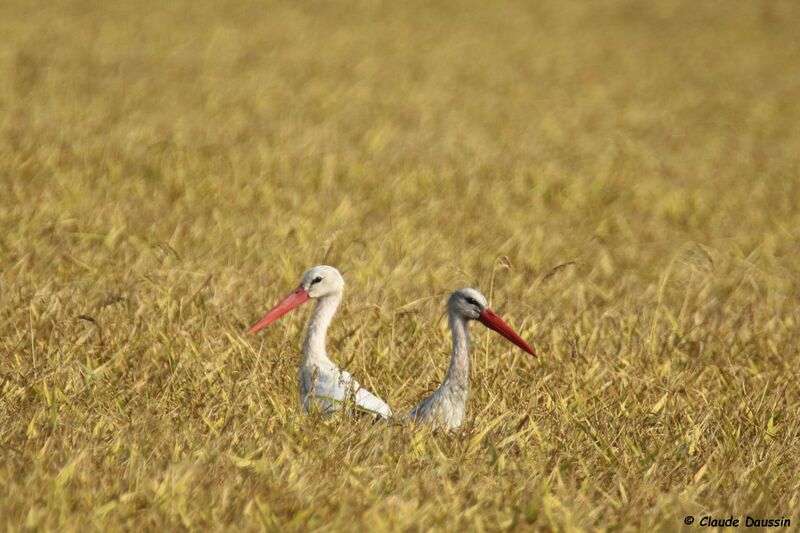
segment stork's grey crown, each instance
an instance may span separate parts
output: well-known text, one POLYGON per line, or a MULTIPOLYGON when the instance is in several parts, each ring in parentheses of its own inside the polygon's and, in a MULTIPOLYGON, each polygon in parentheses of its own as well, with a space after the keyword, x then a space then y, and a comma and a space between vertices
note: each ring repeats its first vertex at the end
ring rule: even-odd
POLYGON ((318 298, 337 293, 339 294, 343 293, 345 284, 342 276, 336 268, 326 265, 318 265, 305 272, 302 279, 301 286, 305 289, 309 291, 309 298, 318 298))
POLYGON ((484 295, 477 290, 472 288, 464 288, 456 291, 452 294, 448 302, 448 309, 451 310, 464 317, 472 320, 477 319, 481 312, 485 311, 489 306, 488 302, 484 295))

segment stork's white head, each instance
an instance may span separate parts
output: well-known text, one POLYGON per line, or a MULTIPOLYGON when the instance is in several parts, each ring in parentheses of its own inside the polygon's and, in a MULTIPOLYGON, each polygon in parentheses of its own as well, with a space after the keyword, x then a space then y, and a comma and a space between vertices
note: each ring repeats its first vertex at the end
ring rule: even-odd
POLYGON ((336 268, 326 265, 318 265, 305 272, 299 286, 290 294, 268 312, 262 319, 249 329, 247 333, 254 333, 276 320, 290 311, 298 307, 310 299, 316 299, 336 294, 341 295, 344 290, 344 279, 336 268))
POLYGON ((482 312, 489 308, 488 302, 484 295, 477 290, 472 288, 465 288, 455 291, 448 300, 448 310, 456 313, 465 318, 472 320, 477 320, 482 312))
POLYGON ((484 295, 475 289, 469 288, 464 288, 454 292, 448 300, 448 312, 469 320, 477 320, 487 327, 497 332, 522 349, 532 355, 536 355, 535 351, 507 324, 490 308, 487 300, 484 295))
POLYGON ((345 285, 343 277, 337 269, 331 266, 325 265, 318 265, 305 272, 301 281, 300 287, 308 291, 309 298, 318 298, 326 296, 330 294, 339 294, 343 293, 345 285))

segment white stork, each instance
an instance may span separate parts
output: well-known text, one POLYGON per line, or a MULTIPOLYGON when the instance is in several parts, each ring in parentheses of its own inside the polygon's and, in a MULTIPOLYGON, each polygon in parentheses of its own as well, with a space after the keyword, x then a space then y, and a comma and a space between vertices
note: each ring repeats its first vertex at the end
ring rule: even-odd
POLYGON ((381 399, 359 385, 349 372, 340 369, 330 360, 326 351, 326 333, 343 295, 345 282, 336 268, 325 265, 310 268, 303 276, 299 286, 247 331, 251 335, 311 299, 316 299, 317 303, 307 327, 306 337, 302 349, 302 360, 299 370, 299 383, 300 399, 304 412, 315 410, 327 415, 343 408, 350 414, 354 411, 369 414, 387 419, 393 415, 390 407, 381 399))
POLYGON ((412 419, 450 430, 458 429, 461 425, 465 414, 469 390, 469 345, 468 324, 469 320, 477 320, 487 327, 497 332, 528 353, 535 356, 534 350, 490 308, 486 299, 479 291, 471 288, 464 288, 453 293, 447 302, 448 320, 452 335, 452 350, 450 364, 443 382, 437 390, 427 399, 414 408, 409 415, 412 419))

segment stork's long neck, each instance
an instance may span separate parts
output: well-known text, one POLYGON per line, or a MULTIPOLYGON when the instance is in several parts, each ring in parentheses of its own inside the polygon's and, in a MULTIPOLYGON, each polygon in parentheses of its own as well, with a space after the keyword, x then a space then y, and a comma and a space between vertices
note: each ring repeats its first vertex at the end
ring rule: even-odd
POLYGON ((467 320, 460 314, 452 311, 449 312, 448 320, 452 335, 452 348, 450 364, 444 381, 442 385, 442 389, 447 389, 451 392, 457 395, 463 395, 463 400, 465 403, 468 391, 470 367, 469 358, 469 340, 467 320))
POLYGON ((342 298, 342 292, 322 296, 319 300, 308 323, 306 335, 302 350, 303 358, 303 363, 309 362, 316 363, 329 362, 326 351, 326 337, 327 331, 336 312, 338 306, 342 298))

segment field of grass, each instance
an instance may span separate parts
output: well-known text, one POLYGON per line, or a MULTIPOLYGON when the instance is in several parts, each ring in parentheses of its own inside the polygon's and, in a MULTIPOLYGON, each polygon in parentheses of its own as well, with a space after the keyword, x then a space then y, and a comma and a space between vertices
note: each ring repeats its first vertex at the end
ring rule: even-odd
POLYGON ((0 11, 0 529, 450 530, 679 530, 686 515, 785 517, 800 525, 800 138, 800 4, 793 0, 742 1, 342 2, 3 0, 0 11), (473 326, 473 387, 466 427, 457 434, 300 415, 296 379, 307 306, 252 337, 242 332, 296 285, 305 268, 324 262, 339 267, 349 286, 329 339, 330 355, 396 410, 404 413, 435 388, 444 374, 451 346, 443 306, 449 291, 474 285, 541 354, 534 360, 493 333, 473 326))

